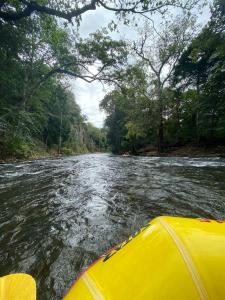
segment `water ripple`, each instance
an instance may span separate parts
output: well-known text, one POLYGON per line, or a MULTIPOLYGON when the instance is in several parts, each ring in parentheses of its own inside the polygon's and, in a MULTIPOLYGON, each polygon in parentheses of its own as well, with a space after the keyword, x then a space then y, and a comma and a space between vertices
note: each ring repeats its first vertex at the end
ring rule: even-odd
POLYGON ((0 253, 1 275, 14 272, 28 272, 36 278, 38 286, 38 299, 60 299, 72 282, 87 265, 105 251, 127 237, 152 218, 161 215, 175 215, 192 217, 225 218, 225 159, 215 158, 125 157, 102 154, 92 154, 56 159, 49 159, 13 164, 0 164, 0 253))

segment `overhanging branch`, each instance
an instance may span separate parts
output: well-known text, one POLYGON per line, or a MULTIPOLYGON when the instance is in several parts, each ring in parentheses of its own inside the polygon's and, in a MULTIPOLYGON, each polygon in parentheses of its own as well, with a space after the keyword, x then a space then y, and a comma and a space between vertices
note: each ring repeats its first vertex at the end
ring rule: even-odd
MULTIPOLYGON (((29 92, 29 96, 32 96, 35 92, 43 83, 56 74, 63 74, 71 76, 75 78, 79 78, 89 83, 94 82, 92 81, 100 80, 98 81, 104 80, 103 77, 100 77, 103 72, 108 66, 108 64, 104 64, 99 70, 96 74, 92 73, 84 64, 88 62, 86 61, 78 61, 76 62, 70 62, 60 66, 54 68, 46 74, 42 76, 42 77, 32 89, 30 93, 29 92), (73 70, 67 68, 72 66, 76 66, 82 68, 87 74, 82 75, 79 70, 77 72, 73 70)), ((109 77, 108 80, 110 79, 109 77)))
POLYGON ((84 13, 91 10, 95 10, 96 6, 97 0, 92 0, 91 3, 84 6, 80 8, 75 9, 68 12, 64 12, 56 9, 41 5, 34 1, 19 1, 21 2, 26 6, 23 10, 18 12, 10 11, 6 11, 0 10, 0 18, 1 18, 5 21, 16 21, 29 16, 33 13, 35 12, 40 13, 45 13, 49 15, 55 16, 71 21, 73 17, 78 17, 84 13))
MULTIPOLYGON (((146 17, 145 13, 153 13, 157 11, 161 11, 161 9, 166 8, 173 6, 176 7, 180 7, 184 9, 190 9, 190 7, 195 5, 199 0, 187 0, 182 6, 182 1, 177 0, 177 4, 175 0, 165 0, 157 3, 156 1, 155 5, 141 9, 137 7, 142 4, 142 0, 136 2, 130 7, 120 4, 120 6, 108 6, 104 0, 93 0, 89 3, 80 8, 72 9, 69 11, 65 11, 58 9, 53 8, 40 4, 35 1, 19 0, 24 7, 22 11, 17 11, 11 8, 7 7, 7 1, 1 1, 0 6, 0 18, 8 22, 13 21, 17 21, 23 18, 28 17, 33 13, 43 13, 65 19, 70 22, 74 17, 78 17, 88 11, 92 10, 96 10, 96 7, 99 6, 111 11, 128 13, 139 14, 146 17)), ((155 4, 154 1, 149 2, 155 4)))

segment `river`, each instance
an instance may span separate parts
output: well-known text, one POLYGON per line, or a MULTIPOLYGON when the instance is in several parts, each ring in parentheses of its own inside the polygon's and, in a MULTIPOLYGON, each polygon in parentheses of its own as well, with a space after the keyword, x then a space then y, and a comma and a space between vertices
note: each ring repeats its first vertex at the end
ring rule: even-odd
POLYGON ((153 218, 160 215, 168 215, 225 219, 225 159, 215 158, 130 157, 115 156, 107 154, 90 154, 56 159, 48 159, 11 164, 0 164, 0 276, 15 272, 26 272, 31 274, 35 277, 38 287, 38 299, 60 299, 81 271, 100 255, 108 249, 127 237, 153 218))

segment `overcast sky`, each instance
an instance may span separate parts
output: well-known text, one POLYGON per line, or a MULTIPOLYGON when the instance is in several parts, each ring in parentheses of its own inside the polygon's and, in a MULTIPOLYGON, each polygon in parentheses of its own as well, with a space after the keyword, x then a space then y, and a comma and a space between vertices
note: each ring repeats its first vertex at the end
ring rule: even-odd
MULTIPOLYGON (((107 89, 107 86, 103 87, 101 83, 95 82, 91 83, 87 83, 80 79, 75 80, 71 80, 71 86, 72 90, 75 95, 76 101, 80 106, 83 114, 87 116, 88 120, 92 123, 97 127, 101 128, 104 123, 105 116, 104 112, 99 110, 99 104, 102 99, 106 93, 107 89)), ((80 28, 80 34, 82 37, 86 37, 97 30, 107 26, 112 19, 117 23, 119 22, 115 18, 114 13, 101 8, 99 8, 95 11, 91 11, 84 14, 82 20, 80 28)), ((134 31, 126 26, 121 24, 119 27, 119 32, 112 33, 112 38, 130 39, 134 38, 134 31)), ((202 23, 206 23, 209 18, 209 13, 208 9, 205 9, 203 14, 200 18, 202 23)))

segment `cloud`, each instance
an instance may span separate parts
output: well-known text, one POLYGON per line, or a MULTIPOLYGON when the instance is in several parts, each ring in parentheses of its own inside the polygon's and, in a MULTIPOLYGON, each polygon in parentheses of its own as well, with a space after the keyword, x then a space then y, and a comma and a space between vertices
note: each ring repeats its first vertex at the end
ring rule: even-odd
POLYGON ((82 38, 86 37, 91 33, 95 32, 95 31, 107 26, 110 21, 115 18, 115 16, 113 12, 106 10, 102 8, 98 8, 97 10, 93 11, 89 11, 83 15, 80 28, 80 34, 82 38))
POLYGON ((90 83, 86 83, 86 82, 80 79, 75 80, 72 80, 71 84, 72 86, 72 90, 75 96, 76 101, 79 105, 81 108, 83 114, 87 116, 88 120, 89 121, 97 127, 101 128, 102 127, 104 123, 105 115, 103 111, 100 111, 99 106, 100 101, 102 100, 105 94, 105 93, 101 84, 97 82, 90 83))
MULTIPOLYGON (((72 90, 75 96, 76 102, 80 105, 82 113, 87 116, 88 120, 97 127, 101 128, 104 124, 105 116, 104 112, 99 110, 99 103, 103 98, 106 92, 103 89, 102 85, 98 82, 88 83, 80 79, 75 80, 71 80, 71 84, 72 90)), ((95 32, 95 31, 107 26, 110 21, 115 17, 113 13, 102 8, 100 8, 95 11, 89 11, 83 15, 81 24, 80 29, 80 36, 84 38, 88 37, 89 34, 95 32)), ((94 69, 89 69, 94 72, 94 69)))

